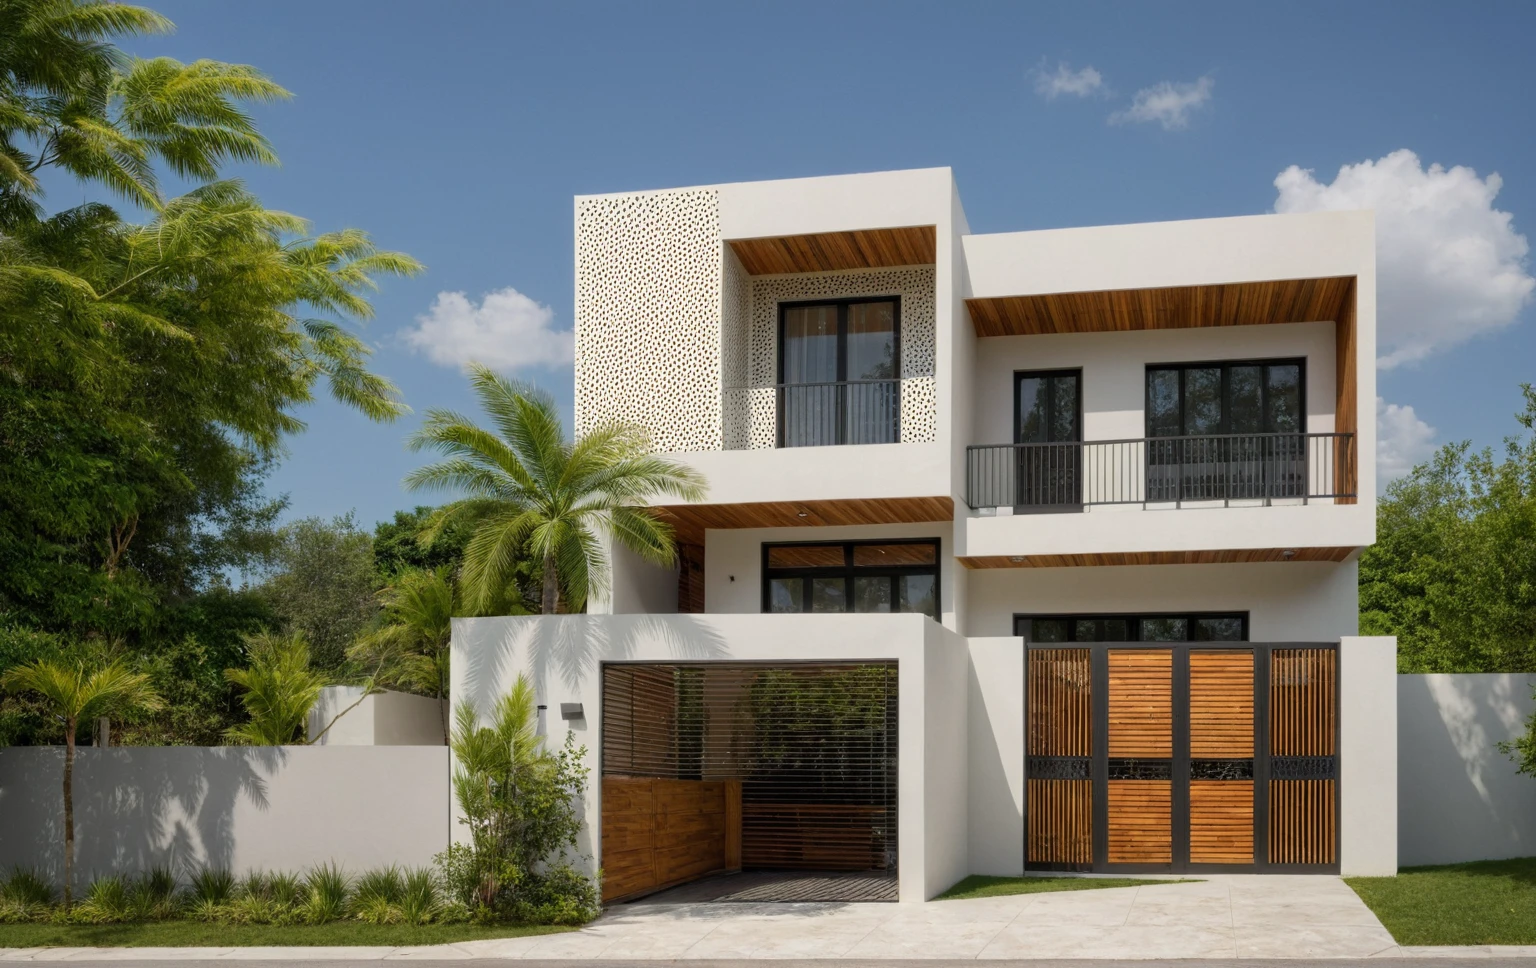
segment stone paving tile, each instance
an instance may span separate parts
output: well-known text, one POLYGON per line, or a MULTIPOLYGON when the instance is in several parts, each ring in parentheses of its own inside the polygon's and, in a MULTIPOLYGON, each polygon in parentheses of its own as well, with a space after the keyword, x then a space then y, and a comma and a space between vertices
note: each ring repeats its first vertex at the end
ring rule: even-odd
POLYGON ((1366 958, 1395 947, 1395 942, 1384 927, 1360 925, 1313 925, 1292 923, 1288 925, 1240 926, 1235 928, 1238 958, 1366 958))
POLYGON ((1008 926, 1008 921, 959 923, 953 922, 912 922, 892 921, 878 926, 844 954, 849 958, 880 959, 933 958, 936 951, 948 958, 974 958, 1008 926))
POLYGON ((1016 922, 1003 930, 979 953, 981 959, 1108 958, 1234 958, 1236 947, 1231 928, 1176 928, 1136 926, 1098 926, 1075 924, 1023 924, 1016 922))
POLYGON ((1374 957, 1470 959, 1503 958, 1536 958, 1536 946, 1502 945, 1486 945, 1484 946, 1401 946, 1379 954, 1374 957))
POLYGON ((1186 897, 1149 899, 1144 895, 1137 895, 1124 924, 1144 926, 1177 926, 1227 928, 1233 927, 1232 901, 1229 897, 1222 895, 1199 895, 1186 897))

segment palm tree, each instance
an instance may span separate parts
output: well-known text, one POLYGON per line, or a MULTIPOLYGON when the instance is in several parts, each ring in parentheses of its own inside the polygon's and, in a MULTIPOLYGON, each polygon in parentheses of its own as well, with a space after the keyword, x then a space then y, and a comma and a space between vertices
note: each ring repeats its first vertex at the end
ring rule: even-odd
POLYGON ((132 672, 117 659, 88 672, 83 663, 72 665, 56 661, 39 659, 6 671, 0 678, 0 688, 10 692, 35 692, 43 697, 63 723, 65 735, 65 758, 62 789, 64 812, 64 870, 63 899, 66 910, 71 906, 74 845, 73 775, 78 724, 115 711, 154 711, 164 707, 163 700, 153 691, 148 675, 132 672))
MULTIPOLYGON (((447 708, 441 701, 448 697, 451 620, 457 614, 464 614, 448 566, 433 570, 411 569, 403 572, 378 594, 384 611, 384 623, 360 637, 348 652, 348 658, 375 665, 379 671, 375 678, 380 686, 401 686, 439 699, 445 745, 450 741, 447 708)), ((495 607, 495 614, 526 614, 521 602, 510 600, 495 607)))
POLYGON ((242 745, 288 745, 305 743, 309 715, 327 679, 310 667, 310 649, 306 637, 300 632, 282 635, 264 631, 245 638, 251 665, 245 669, 225 669, 224 677, 244 690, 241 701, 250 719, 225 731, 225 738, 232 743, 242 745))
POLYGON ((428 542, 456 519, 474 521, 474 533, 466 547, 463 580, 467 606, 481 614, 511 584, 520 555, 531 555, 541 566, 541 611, 553 615, 563 592, 568 611, 580 610, 590 592, 602 590, 606 561, 595 530, 599 527, 647 561, 667 567, 677 558, 672 529, 645 506, 650 498, 670 493, 688 501, 701 500, 706 490, 702 477, 686 466, 651 454, 647 432, 631 424, 613 423, 594 428, 575 443, 567 442, 554 401, 540 389, 508 380, 479 365, 471 365, 471 384, 495 430, 483 429, 455 411, 430 409, 423 427, 408 440, 412 450, 436 450, 448 458, 410 473, 404 483, 411 489, 454 488, 469 495, 442 508, 423 536, 428 542))

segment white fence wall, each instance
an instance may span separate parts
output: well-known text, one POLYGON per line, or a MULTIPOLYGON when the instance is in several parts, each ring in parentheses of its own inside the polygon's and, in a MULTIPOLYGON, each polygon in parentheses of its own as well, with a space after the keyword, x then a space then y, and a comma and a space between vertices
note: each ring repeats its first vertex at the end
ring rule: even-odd
POLYGON ((1533 709, 1531 689, 1536 677, 1510 674, 1459 674, 1451 675, 1400 675, 1398 681, 1399 863, 1404 866, 1453 863, 1462 861, 1536 856, 1536 777, 1517 774, 1515 765, 1495 745, 1519 736, 1533 709))
MULTIPOLYGON (((76 867, 79 885, 95 874, 138 872, 154 866, 169 866, 183 877, 204 865, 242 873, 252 869, 299 870, 332 860, 351 871, 390 864, 422 866, 448 845, 450 836, 449 750, 441 746, 331 746, 327 747, 131 747, 79 750, 75 773, 76 867)), ((0 748, 0 871, 17 865, 41 868, 56 880, 62 875, 62 747, 0 748)))

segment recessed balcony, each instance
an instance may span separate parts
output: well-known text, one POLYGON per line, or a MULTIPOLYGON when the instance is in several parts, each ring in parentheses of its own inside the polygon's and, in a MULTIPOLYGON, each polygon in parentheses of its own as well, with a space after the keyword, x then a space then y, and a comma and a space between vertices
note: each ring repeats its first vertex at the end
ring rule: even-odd
POLYGON ((1017 513, 1080 511, 1094 505, 1137 505, 1162 508, 1296 504, 1318 501, 1347 504, 1356 498, 1356 445, 1353 433, 1272 433, 1160 437, 1098 441, 983 445, 967 447, 967 503, 973 510, 1007 508, 1017 513))

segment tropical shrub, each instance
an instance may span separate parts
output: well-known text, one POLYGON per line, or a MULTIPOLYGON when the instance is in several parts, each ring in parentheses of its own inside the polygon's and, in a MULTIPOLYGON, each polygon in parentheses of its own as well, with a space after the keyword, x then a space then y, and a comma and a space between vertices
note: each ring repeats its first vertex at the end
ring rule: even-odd
POLYGON ((600 910, 596 882, 574 866, 581 826, 579 802, 586 784, 585 747, 577 747, 570 733, 560 753, 549 752, 536 732, 536 702, 530 682, 521 675, 510 691, 497 702, 488 725, 481 726, 473 706, 465 701, 456 709, 452 746, 457 762, 453 788, 469 833, 468 843, 454 846, 436 858, 449 899, 478 916, 531 923, 579 924, 592 919, 600 910))
POLYGON ((243 690, 241 700, 250 719, 226 731, 226 739, 231 743, 249 745, 288 745, 306 742, 309 715, 326 683, 325 677, 311 668, 309 644, 301 632, 282 635, 264 632, 246 637, 250 663, 247 669, 226 669, 225 677, 243 690))

